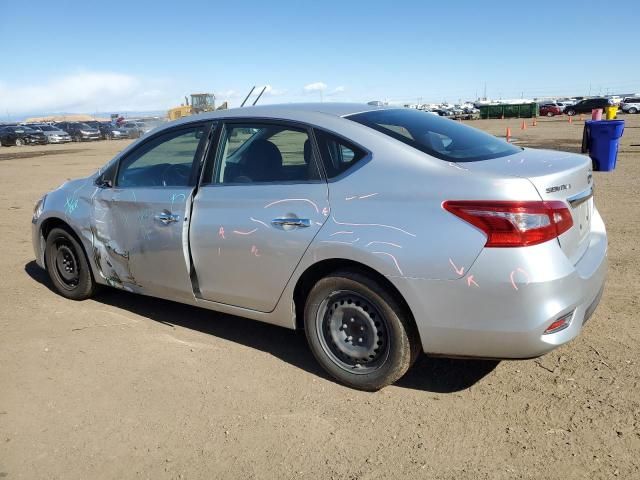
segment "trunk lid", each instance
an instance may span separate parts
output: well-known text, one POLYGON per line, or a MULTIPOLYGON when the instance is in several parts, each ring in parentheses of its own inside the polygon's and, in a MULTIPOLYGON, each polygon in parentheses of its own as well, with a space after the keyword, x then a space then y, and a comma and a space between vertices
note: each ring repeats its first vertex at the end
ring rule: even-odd
POLYGON ((525 149, 519 154, 490 160, 463 163, 459 165, 469 170, 503 176, 526 178, 534 185, 543 200, 560 200, 566 202, 572 215, 573 227, 561 235, 558 240, 563 251, 574 265, 578 262, 588 247, 593 209, 593 196, 592 163, 590 157, 570 153, 547 150, 525 149))

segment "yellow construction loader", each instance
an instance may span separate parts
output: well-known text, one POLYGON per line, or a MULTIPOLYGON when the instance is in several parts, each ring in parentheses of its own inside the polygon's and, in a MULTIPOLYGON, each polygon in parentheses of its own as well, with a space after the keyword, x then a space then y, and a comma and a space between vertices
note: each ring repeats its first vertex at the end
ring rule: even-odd
MULTIPOLYGON (((179 106, 171 108, 168 112, 168 116, 169 120, 175 120, 179 118, 204 112, 208 112, 216 110, 215 101, 215 95, 211 93, 199 93, 195 94, 191 94, 191 103, 185 95, 185 103, 179 106)), ((218 110, 227 108, 227 102, 225 102, 217 108, 218 110)))

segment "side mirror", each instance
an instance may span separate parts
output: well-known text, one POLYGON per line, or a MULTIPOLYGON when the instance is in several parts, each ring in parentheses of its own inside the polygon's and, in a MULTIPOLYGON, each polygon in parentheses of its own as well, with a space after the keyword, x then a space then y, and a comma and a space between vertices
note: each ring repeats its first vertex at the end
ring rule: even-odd
POLYGON ((99 187, 100 188, 113 188, 113 183, 111 179, 106 179, 103 177, 98 177, 95 182, 95 185, 99 187))

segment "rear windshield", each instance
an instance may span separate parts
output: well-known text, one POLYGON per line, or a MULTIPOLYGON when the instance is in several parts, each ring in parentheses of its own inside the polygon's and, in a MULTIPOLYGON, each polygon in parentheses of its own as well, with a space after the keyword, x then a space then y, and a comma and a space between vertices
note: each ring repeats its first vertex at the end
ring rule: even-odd
POLYGON ((451 162, 470 162, 497 158, 519 153, 521 149, 495 137, 474 128, 469 127, 455 121, 413 109, 391 109, 365 112, 345 117, 365 125, 411 146, 434 157, 451 162))

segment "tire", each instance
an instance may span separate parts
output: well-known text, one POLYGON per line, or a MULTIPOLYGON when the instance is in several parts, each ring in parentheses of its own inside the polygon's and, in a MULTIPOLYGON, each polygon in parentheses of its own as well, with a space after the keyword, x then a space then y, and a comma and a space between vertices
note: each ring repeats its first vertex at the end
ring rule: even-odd
POLYGON ((553 117, 554 115, 554 113, 550 111, 549 110, 546 114, 547 117, 553 117))
POLYGON ((76 136, 73 137, 73 141, 79 143, 81 142, 81 137, 76 135, 76 136))
POLYGON ((417 358, 421 350, 417 329, 409 313, 405 311, 388 291, 373 279, 363 274, 349 271, 338 271, 318 281, 309 293, 305 306, 304 316, 305 332, 312 353, 324 369, 341 383, 360 390, 375 391, 395 382, 404 375, 417 358))
POLYGON ((17 147, 24 146, 26 144, 24 140, 20 138, 16 138, 15 142, 15 146, 19 146, 17 147))
POLYGON ((638 111, 638 109, 634 107, 630 107, 632 108, 629 108, 627 112, 630 114, 636 114, 638 111))
POLYGON ((45 263, 48 274, 57 292, 64 297, 74 300, 83 300, 91 297, 96 292, 96 284, 93 278, 85 252, 74 236, 64 229, 60 228, 53 228, 47 237, 45 251, 45 263))
POLYGON ((576 115, 576 111, 574 109, 570 109, 566 111, 567 115, 571 116, 575 116, 576 115))

